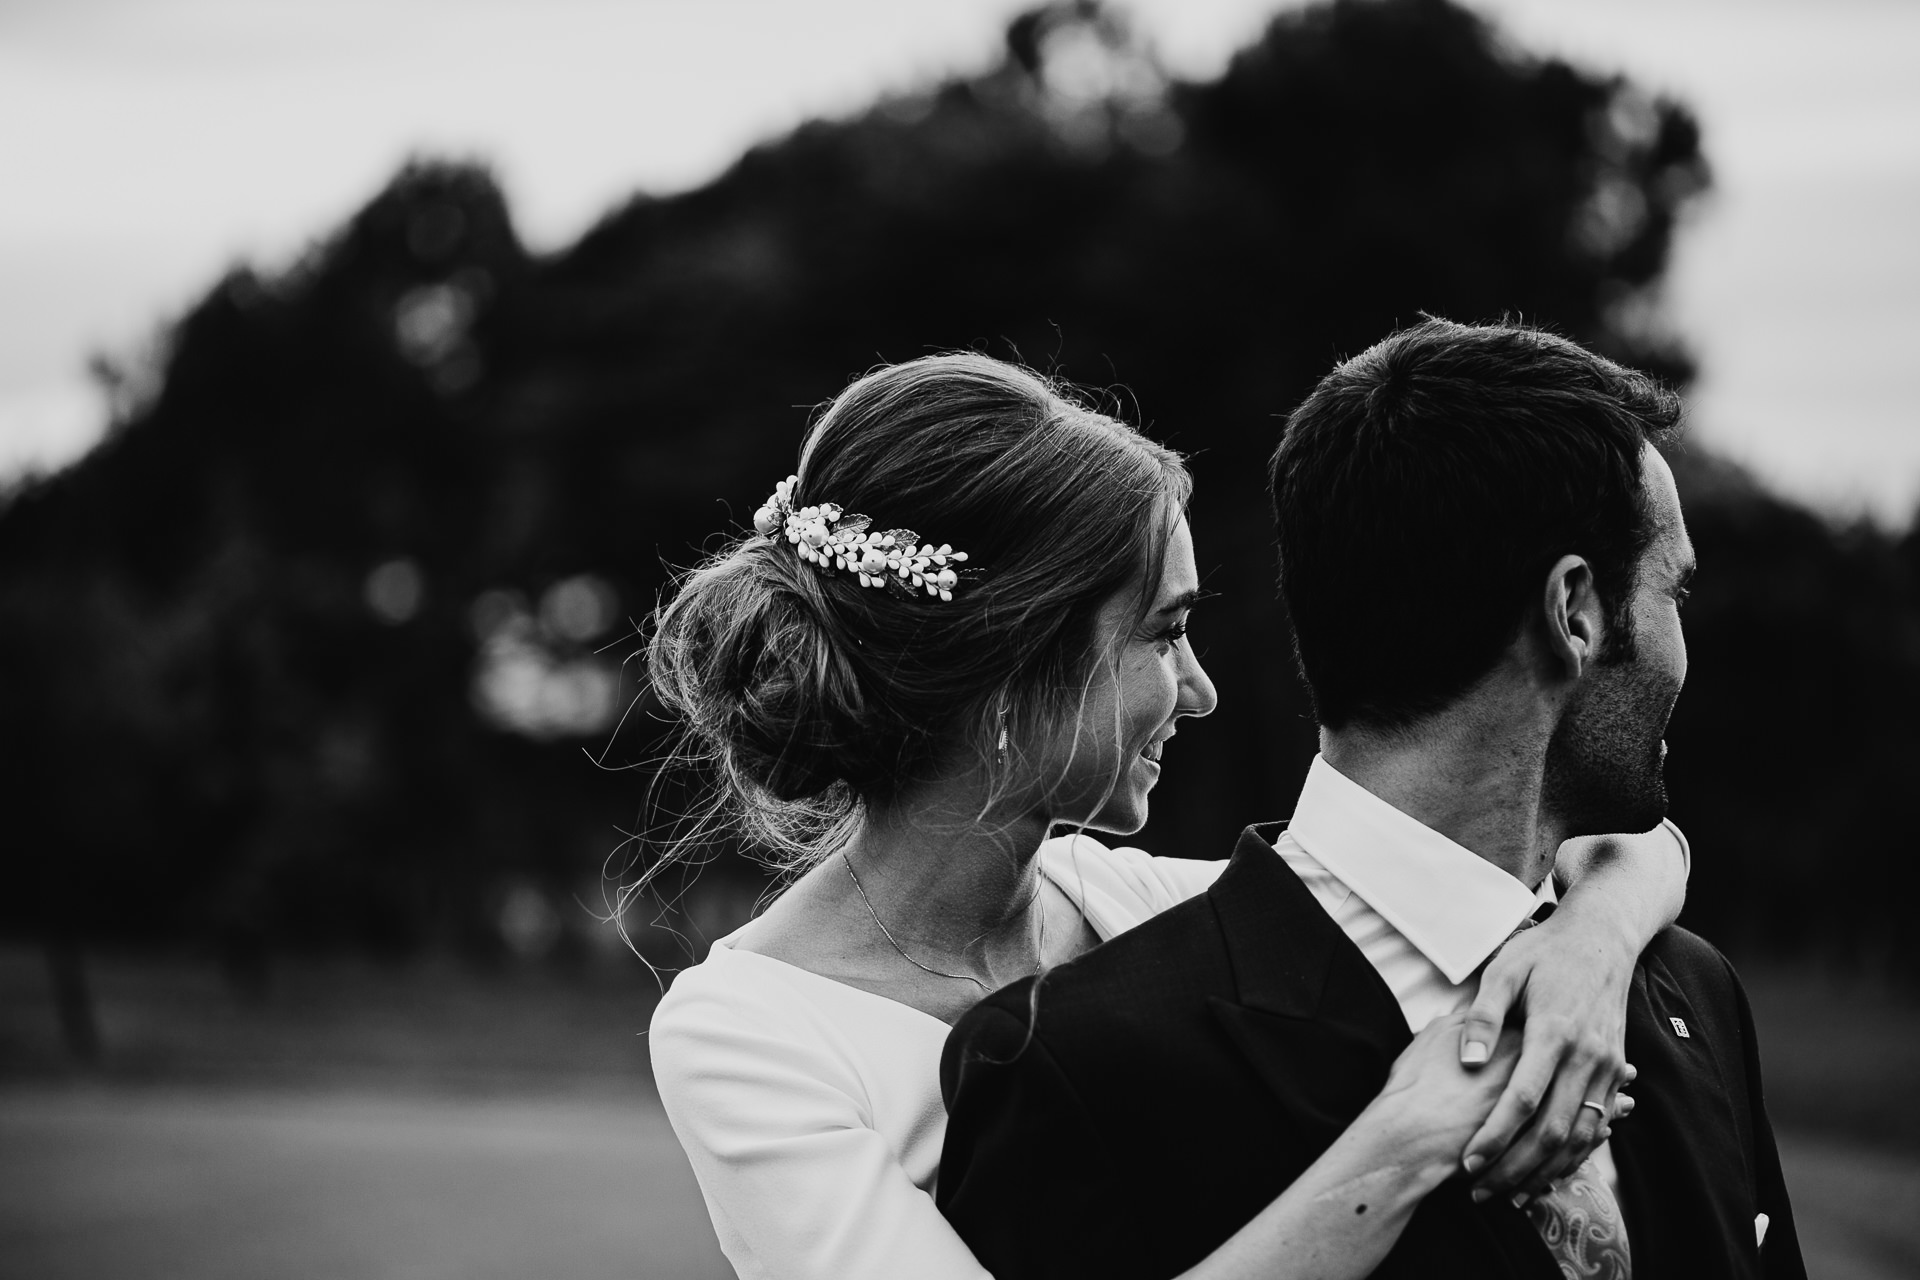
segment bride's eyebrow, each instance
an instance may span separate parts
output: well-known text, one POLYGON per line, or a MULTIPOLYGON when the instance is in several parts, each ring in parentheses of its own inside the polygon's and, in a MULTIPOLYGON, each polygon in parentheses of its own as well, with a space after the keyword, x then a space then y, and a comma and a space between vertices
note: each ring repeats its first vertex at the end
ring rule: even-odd
POLYGON ((1193 588, 1180 594, 1155 610, 1154 616, 1171 614, 1190 609, 1199 601, 1214 597, 1217 593, 1198 588, 1193 588))

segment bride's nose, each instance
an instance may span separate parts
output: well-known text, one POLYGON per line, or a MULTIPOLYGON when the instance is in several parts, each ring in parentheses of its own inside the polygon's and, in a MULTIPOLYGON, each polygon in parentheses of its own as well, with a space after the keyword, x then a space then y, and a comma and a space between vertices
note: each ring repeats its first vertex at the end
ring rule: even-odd
POLYGON ((1215 710, 1218 700, 1215 686, 1189 645, 1181 645, 1181 659, 1179 693, 1176 704, 1176 715, 1207 716, 1215 710))

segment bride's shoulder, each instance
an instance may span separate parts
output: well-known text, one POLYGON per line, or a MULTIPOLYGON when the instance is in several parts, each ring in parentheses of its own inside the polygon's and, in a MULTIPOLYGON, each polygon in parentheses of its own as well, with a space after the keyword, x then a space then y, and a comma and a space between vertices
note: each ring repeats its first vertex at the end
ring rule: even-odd
POLYGON ((748 1010, 753 1006, 771 1002, 770 994, 764 990, 766 977, 736 963, 738 955, 724 938, 713 945, 704 959, 672 974, 667 989, 656 1006, 652 1021, 656 1032, 664 1025, 678 1024, 709 1015, 748 1010))
POLYGON ((1041 847, 1042 870, 1057 883, 1067 885, 1077 883, 1138 904, 1145 912, 1156 913, 1208 889, 1218 876, 1225 862, 1158 856, 1132 846, 1108 846, 1091 836, 1078 833, 1048 839, 1041 847))
POLYGON ((726 1080, 752 1078, 764 1084, 781 1079, 811 1079, 832 1073, 829 1023, 804 978, 779 961, 722 944, 715 944, 705 960, 678 973, 652 1013, 646 1038, 656 1081, 664 1098, 710 1093, 726 1080))
POLYGON ((796 1013, 807 1005, 807 995, 791 978, 786 964, 735 946, 731 936, 714 943, 705 959, 678 972, 651 1014, 650 1033, 654 1047, 672 1041, 701 1040, 747 1032, 763 1033, 771 1026, 793 1023, 796 1013))

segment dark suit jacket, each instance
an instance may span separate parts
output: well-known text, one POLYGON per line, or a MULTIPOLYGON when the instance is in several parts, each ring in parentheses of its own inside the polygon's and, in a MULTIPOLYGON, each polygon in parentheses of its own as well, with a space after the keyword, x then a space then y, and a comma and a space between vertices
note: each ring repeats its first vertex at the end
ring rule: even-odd
MULTIPOLYGON (((941 1083, 951 1118, 936 1193, 941 1208, 995 1278, 1172 1277, 1211 1252, 1295 1179, 1375 1096, 1410 1035, 1397 1002, 1378 974, 1271 847, 1278 825, 1249 828, 1215 887, 1072 962, 994 994, 960 1020, 946 1044, 941 1083)), ((1615 1126, 1612 1140, 1637 1280, 1805 1277, 1795 1229, 1762 1096, 1756 1040, 1746 998, 1725 958, 1698 937, 1677 928, 1664 931, 1644 952, 1632 983, 1626 1050, 1638 1070, 1635 1113, 1615 1126), (1764 1254, 1755 1245, 1755 1214, 1771 1216, 1764 1254)), ((1524 1214, 1498 1199, 1476 1207, 1458 1177, 1429 1195, 1376 1276, 1558 1279, 1558 1270, 1524 1214)))

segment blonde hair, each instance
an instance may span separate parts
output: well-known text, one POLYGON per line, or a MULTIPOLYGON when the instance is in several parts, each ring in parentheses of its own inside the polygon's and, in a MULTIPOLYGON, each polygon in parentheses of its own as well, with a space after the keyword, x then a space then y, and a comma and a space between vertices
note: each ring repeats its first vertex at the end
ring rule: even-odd
POLYGON ((655 617, 646 657, 653 693, 685 726, 676 760, 710 769, 714 785, 692 814, 674 814, 652 860, 621 895, 627 901, 665 867, 718 838, 738 837, 784 874, 797 874, 846 842, 865 814, 968 756, 994 762, 1003 732, 1017 741, 1076 712, 1096 653, 1095 623, 1102 606, 1122 589, 1150 592, 1192 486, 1183 459, 1060 385, 1024 368, 976 354, 948 354, 876 369, 843 390, 812 426, 800 455, 796 504, 829 503, 967 550, 979 575, 945 601, 863 588, 851 574, 820 572, 777 535, 740 537, 685 576, 655 617))

